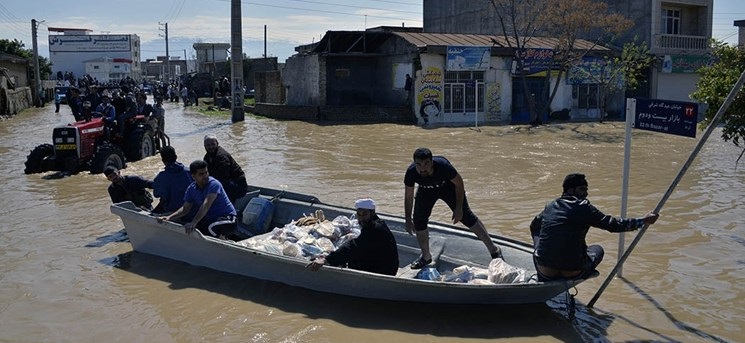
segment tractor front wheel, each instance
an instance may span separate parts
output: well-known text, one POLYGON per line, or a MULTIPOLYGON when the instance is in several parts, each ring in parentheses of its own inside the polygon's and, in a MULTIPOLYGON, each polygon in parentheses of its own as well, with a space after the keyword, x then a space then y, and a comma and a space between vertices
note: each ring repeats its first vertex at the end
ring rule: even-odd
POLYGON ((126 168, 126 163, 124 157, 124 155, 120 149, 114 145, 110 144, 104 144, 99 146, 90 163, 90 174, 101 174, 107 167, 111 166, 120 169, 126 168))
POLYGON ((33 149, 27 157, 25 164, 24 174, 28 174, 41 173, 47 171, 46 166, 46 162, 49 158, 54 156, 54 147, 50 144, 41 144, 33 149))

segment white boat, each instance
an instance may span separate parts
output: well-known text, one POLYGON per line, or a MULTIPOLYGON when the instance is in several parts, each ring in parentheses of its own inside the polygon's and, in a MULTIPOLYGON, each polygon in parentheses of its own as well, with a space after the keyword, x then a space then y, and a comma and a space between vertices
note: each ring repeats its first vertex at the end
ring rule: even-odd
MULTIPOLYGON (((187 236, 182 225, 169 222, 158 223, 155 217, 137 208, 130 201, 111 205, 111 212, 121 217, 133 250, 222 271, 323 292, 366 298, 413 302, 469 304, 515 304, 544 302, 574 286, 584 280, 492 284, 477 284, 414 279, 416 272, 409 269, 408 264, 419 256, 419 250, 415 238, 406 233, 403 218, 378 213, 379 217, 387 223, 398 243, 400 268, 397 276, 382 275, 346 268, 326 266, 315 272, 306 269, 309 260, 298 257, 289 257, 247 247, 236 243, 202 235, 196 230, 187 236)), ((470 230, 447 224, 432 222, 429 225, 434 256, 438 257, 435 266, 441 273, 463 265, 487 269, 491 259, 482 242, 470 230)), ((351 216, 355 209, 326 204, 312 196, 263 188, 251 187, 260 191, 262 197, 270 198, 281 195, 274 203, 273 227, 280 227, 306 214, 321 209, 328 219, 340 215, 351 216)), ((504 259, 510 265, 524 269, 531 274, 535 274, 532 258, 532 245, 496 235, 491 235, 493 241, 502 248, 504 259)))

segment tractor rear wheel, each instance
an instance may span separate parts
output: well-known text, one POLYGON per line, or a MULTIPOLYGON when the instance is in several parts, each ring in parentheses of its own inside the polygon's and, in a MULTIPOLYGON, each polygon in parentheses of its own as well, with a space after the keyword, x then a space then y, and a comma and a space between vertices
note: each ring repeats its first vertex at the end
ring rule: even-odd
POLYGON ((101 174, 107 167, 111 166, 120 169, 126 168, 126 163, 121 149, 114 145, 107 143, 99 146, 90 163, 90 174, 101 174))
POLYGON ((138 128, 130 133, 126 140, 126 145, 125 149, 127 158, 131 161, 137 161, 153 155, 155 154, 153 139, 153 132, 144 128, 138 128))
POLYGON ((31 174, 45 172, 47 171, 45 164, 45 161, 50 157, 54 156, 54 147, 50 144, 41 144, 33 149, 27 157, 27 161, 25 163, 25 174, 31 174))

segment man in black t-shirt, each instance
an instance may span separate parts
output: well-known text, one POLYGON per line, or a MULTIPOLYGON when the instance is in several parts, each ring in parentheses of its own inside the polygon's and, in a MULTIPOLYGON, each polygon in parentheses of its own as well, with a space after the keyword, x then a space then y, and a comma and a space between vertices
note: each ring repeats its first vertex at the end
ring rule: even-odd
POLYGON ((468 205, 466 197, 462 178, 446 158, 441 156, 433 156, 429 148, 418 148, 413 155, 414 160, 406 171, 404 182, 405 186, 405 213, 406 229, 409 234, 415 234, 422 253, 422 255, 409 266, 413 269, 419 269, 431 263, 432 259, 429 247, 429 233, 427 225, 434 205, 438 199, 442 199, 453 211, 453 224, 460 222, 467 226, 486 246, 493 258, 501 258, 501 249, 493 243, 483 224, 473 213, 468 205), (415 184, 419 185, 416 191, 416 203, 414 203, 415 184))

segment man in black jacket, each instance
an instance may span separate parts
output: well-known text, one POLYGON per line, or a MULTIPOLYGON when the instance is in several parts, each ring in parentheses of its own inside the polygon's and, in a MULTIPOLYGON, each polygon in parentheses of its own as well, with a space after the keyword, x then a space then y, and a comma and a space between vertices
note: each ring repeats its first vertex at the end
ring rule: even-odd
POLYGON ((353 269, 394 276, 397 274, 399 263, 396 240, 385 222, 379 218, 375 212, 375 202, 370 199, 360 199, 355 202, 358 221, 361 228, 361 234, 356 238, 348 242, 326 256, 320 255, 307 265, 310 270, 317 271, 322 265, 345 266, 353 269))
POLYGON ((655 223, 660 215, 652 212, 640 218, 621 219, 604 214, 590 203, 586 198, 588 194, 588 185, 584 174, 574 174, 566 175, 563 184, 563 193, 561 197, 548 203, 543 211, 533 219, 530 226, 535 248, 533 256, 539 281, 548 281, 560 279, 576 279, 589 277, 602 260, 605 252, 602 247, 598 245, 587 246, 585 239, 590 226, 599 228, 611 232, 622 232, 635 230, 646 224, 650 225, 655 223))
POLYGON ((204 138, 204 146, 206 151, 203 160, 207 162, 210 176, 218 180, 222 185, 232 203, 235 203, 236 199, 242 198, 247 193, 248 187, 245 175, 241 167, 225 149, 221 148, 215 135, 206 135, 204 138))
POLYGON ((113 203, 117 203, 125 201, 131 201, 137 206, 145 210, 152 210, 152 205, 153 199, 152 194, 145 188, 153 189, 153 181, 149 180, 137 175, 132 175, 122 176, 117 168, 109 166, 104 170, 104 174, 111 183, 108 188, 108 192, 113 203))

